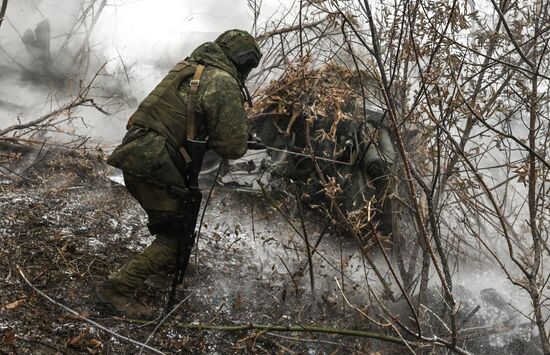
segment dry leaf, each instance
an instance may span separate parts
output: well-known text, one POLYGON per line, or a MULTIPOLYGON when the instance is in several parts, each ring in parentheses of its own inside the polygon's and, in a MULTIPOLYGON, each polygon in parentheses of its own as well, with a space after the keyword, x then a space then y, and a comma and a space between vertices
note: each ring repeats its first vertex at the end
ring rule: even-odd
POLYGON ((237 294, 234 301, 232 306, 234 310, 235 309, 239 309, 244 302, 244 301, 240 293, 237 293, 237 294))
POLYGON ((14 329, 9 329, 7 330, 6 330, 2 337, 2 342, 7 345, 11 345, 15 342, 16 336, 14 329))
POLYGON ((82 342, 83 339, 87 336, 89 332, 89 328, 88 328, 84 330, 84 331, 74 338, 68 341, 67 344, 72 346, 77 345, 82 342))
POLYGON ((21 299, 15 301, 4 306, 3 309, 10 310, 14 310, 18 308, 20 306, 25 302, 25 298, 21 298, 21 299))
POLYGON ((101 346, 102 344, 102 342, 100 340, 96 339, 92 339, 87 342, 87 345, 93 348, 97 348, 101 346))

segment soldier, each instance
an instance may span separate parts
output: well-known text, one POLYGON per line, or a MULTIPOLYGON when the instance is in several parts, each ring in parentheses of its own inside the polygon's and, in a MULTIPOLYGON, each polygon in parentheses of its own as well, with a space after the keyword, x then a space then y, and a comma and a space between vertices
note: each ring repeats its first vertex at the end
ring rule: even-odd
POLYGON ((205 151, 211 149, 223 158, 235 159, 244 155, 247 150, 248 126, 243 104, 250 96, 244 83, 250 71, 258 65, 261 57, 260 49, 254 38, 247 32, 240 30, 230 30, 223 33, 213 42, 207 42, 196 48, 188 58, 177 64, 149 95, 142 102, 137 110, 130 118, 127 125, 128 130, 122 142, 108 159, 108 163, 122 170, 127 189, 147 213, 149 220, 148 229, 157 238, 143 252, 96 286, 96 300, 110 311, 130 317, 147 317, 152 315, 153 308, 136 300, 134 293, 151 274, 179 272, 181 277, 186 266, 194 243, 194 230, 200 205, 201 195, 198 185, 198 176, 205 151))

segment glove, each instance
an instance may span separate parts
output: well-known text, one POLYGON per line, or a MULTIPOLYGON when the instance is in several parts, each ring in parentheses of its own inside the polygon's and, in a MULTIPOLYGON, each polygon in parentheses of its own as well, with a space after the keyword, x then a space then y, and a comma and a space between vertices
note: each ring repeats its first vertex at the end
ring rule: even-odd
POLYGON ((247 148, 253 150, 259 150, 266 149, 266 145, 262 143, 261 139, 255 134, 250 134, 250 132, 247 141, 247 148))

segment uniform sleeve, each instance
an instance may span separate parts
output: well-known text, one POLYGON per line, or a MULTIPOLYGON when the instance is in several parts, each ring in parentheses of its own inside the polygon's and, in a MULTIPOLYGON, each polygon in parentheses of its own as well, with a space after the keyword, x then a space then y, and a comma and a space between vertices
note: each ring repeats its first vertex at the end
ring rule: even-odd
POLYGON ((204 89, 201 102, 206 118, 209 135, 209 147, 223 158, 234 159, 241 157, 246 153, 247 149, 248 126, 246 114, 244 110, 240 89, 236 80, 226 73, 216 70, 211 73, 211 77, 204 89))

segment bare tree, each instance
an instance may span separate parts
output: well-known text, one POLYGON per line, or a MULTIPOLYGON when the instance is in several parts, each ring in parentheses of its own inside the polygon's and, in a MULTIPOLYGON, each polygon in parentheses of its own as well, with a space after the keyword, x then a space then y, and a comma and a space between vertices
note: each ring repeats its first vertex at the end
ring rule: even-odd
POLYGON ((0 27, 4 19, 7 8, 8 0, 3 0, 0 9, 0 27))
MULTIPOLYGON (((548 97, 549 65, 548 4, 542 1, 528 2, 490 1, 479 7, 467 1, 443 0, 428 3, 405 1, 376 5, 366 1, 357 3, 316 1, 300 2, 291 23, 276 23, 260 37, 269 50, 267 69, 277 70, 287 77, 295 70, 294 78, 265 90, 259 100, 271 100, 292 85, 299 94, 294 95, 295 111, 304 112, 309 124, 323 113, 306 94, 315 91, 310 84, 299 84, 303 77, 311 78, 319 73, 301 69, 307 64, 316 69, 337 59, 351 71, 368 73, 352 91, 364 101, 376 102, 386 111, 385 122, 391 127, 400 158, 393 168, 394 185, 391 190, 394 220, 392 255, 387 255, 383 243, 378 243, 390 273, 378 277, 384 285, 391 283, 397 286, 395 292, 406 300, 414 324, 396 321, 400 329, 416 340, 431 343, 435 338, 447 340, 444 345, 458 353, 465 351, 459 346, 470 332, 466 326, 478 310, 468 310, 458 301, 455 280, 459 277, 458 270, 474 262, 500 269, 511 287, 523 291, 531 303, 531 312, 520 316, 538 329, 542 353, 550 354, 548 334, 548 276, 544 268, 550 252, 548 245, 548 226, 550 219, 548 206, 549 142, 548 97), (428 320, 435 312, 429 304, 429 288, 436 283, 447 309, 439 316, 445 332, 434 332, 428 320), (305 26, 300 21, 306 16, 311 26, 305 26)), ((327 191, 333 193, 339 189, 321 169, 316 169, 327 191)), ((297 119, 290 104, 285 111, 291 122, 297 119)), ((357 221, 337 211, 337 218, 347 218, 351 226, 357 221)), ((400 319, 388 309, 387 319, 400 319)), ((386 310, 381 293, 375 295, 386 310)), ((369 237, 377 239, 380 235, 375 232, 369 237)), ((313 154, 310 147, 304 153, 313 154)))

